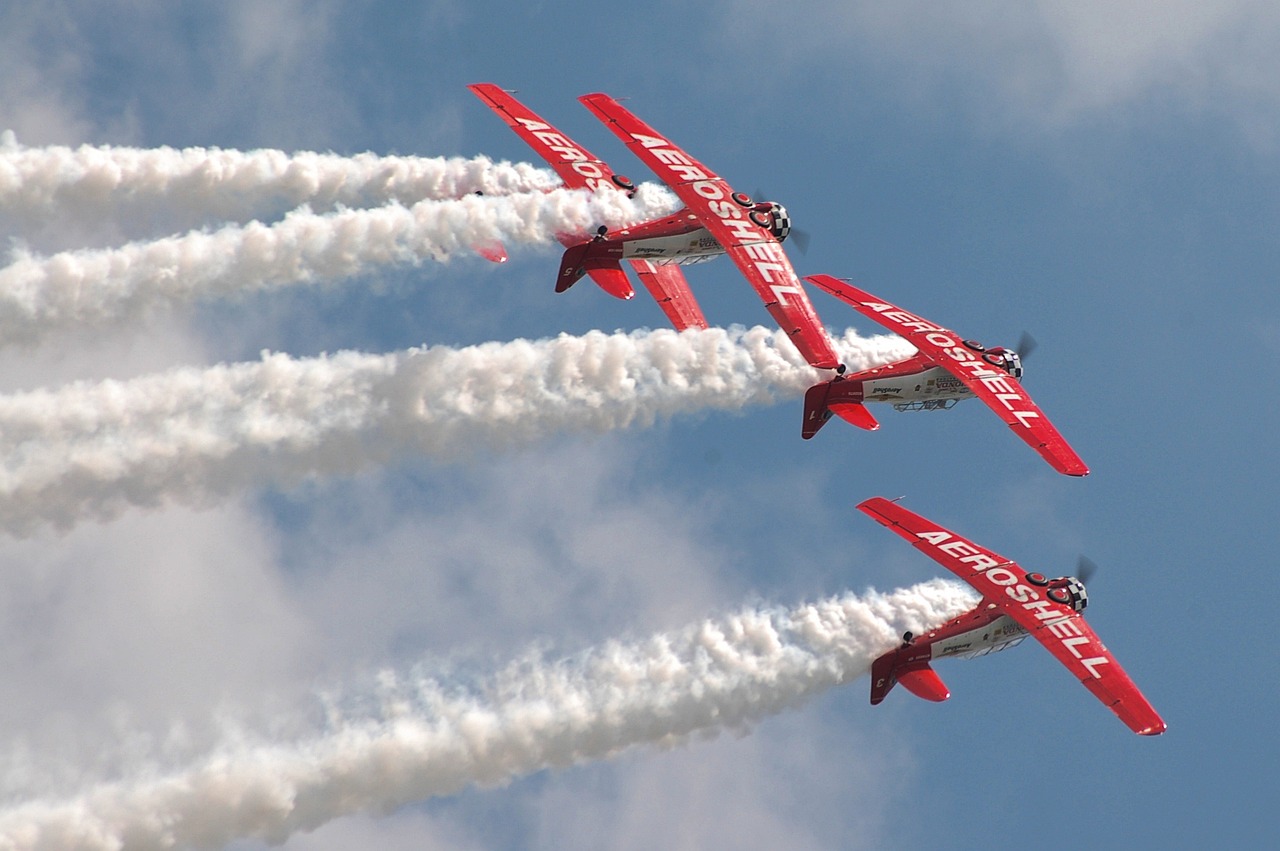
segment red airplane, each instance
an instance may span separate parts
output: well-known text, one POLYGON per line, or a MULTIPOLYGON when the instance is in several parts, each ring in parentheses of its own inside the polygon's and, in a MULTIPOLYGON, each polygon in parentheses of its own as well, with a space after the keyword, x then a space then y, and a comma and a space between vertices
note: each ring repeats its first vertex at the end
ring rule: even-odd
POLYGON ((802 437, 809 440, 834 413, 851 424, 870 431, 880 427, 863 402, 891 402, 896 410, 938 410, 950 408, 959 400, 976 396, 985 402, 1021 438, 1059 472, 1074 476, 1086 476, 1088 468, 1020 385, 1022 372, 1021 353, 1001 347, 988 348, 972 340, 964 340, 949 330, 903 310, 830 275, 814 275, 805 279, 851 305, 857 311, 910 341, 919 351, 906 360, 835 378, 810 387, 806 394, 802 437))
MULTIPOLYGON (((686 206, 671 216, 611 232, 602 226, 593 237, 561 237, 566 246, 556 286, 557 293, 566 290, 585 274, 607 292, 625 300, 635 294, 620 263, 627 259, 677 330, 708 326, 679 267, 728 254, 765 302, 766 307, 812 367, 843 370, 843 366, 781 245, 792 229, 784 207, 774 202, 753 202, 605 94, 595 93, 578 98, 672 189, 686 206)), ((551 165, 569 188, 634 190, 634 184, 550 125, 502 89, 489 83, 468 86, 551 165)))
MULTIPOLYGON (((469 89, 488 105, 557 172, 567 188, 597 191, 613 189, 633 194, 636 186, 629 178, 614 173, 607 164, 553 127, 506 91, 491 83, 469 84, 469 89)), ((677 330, 692 328, 706 329, 708 325, 678 265, 656 265, 649 260, 636 257, 629 261, 640 279, 677 330)), ((585 271, 604 291, 621 299, 631 299, 635 292, 618 264, 612 266, 590 267, 585 271)), ((561 235, 561 241, 568 249, 585 241, 572 235, 561 235)), ((576 277, 566 283, 564 278, 557 282, 556 292, 562 292, 577 281, 576 277)))
POLYGON ((1029 573, 1010 560, 976 544, 884 498, 876 497, 862 502, 857 508, 898 534, 975 588, 983 596, 978 606, 921 636, 904 633, 902 645, 877 658, 872 666, 870 702, 878 705, 897 682, 917 697, 936 702, 947 700, 951 694, 929 663, 940 658, 970 658, 1013 647, 1030 634, 1043 644, 1081 683, 1138 735, 1161 735, 1168 727, 1080 614, 1089 602, 1083 581, 1074 577, 1050 579, 1039 573, 1029 573))

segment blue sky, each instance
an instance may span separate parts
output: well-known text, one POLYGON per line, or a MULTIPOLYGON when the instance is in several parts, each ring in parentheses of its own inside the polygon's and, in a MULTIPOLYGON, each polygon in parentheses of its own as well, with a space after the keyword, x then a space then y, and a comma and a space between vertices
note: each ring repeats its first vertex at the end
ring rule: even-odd
MULTIPOLYGON (((609 638, 645 635, 763 600, 788 606, 847 590, 892 589, 935 577, 941 570, 853 509, 865 497, 906 495, 908 506, 1038 571, 1068 573, 1082 552, 1098 562, 1088 619, 1171 726, 1159 739, 1135 738, 1036 647, 938 668, 954 698, 937 706, 897 693, 873 710, 864 678, 738 733, 562 769, 375 814, 345 817, 287 839, 284 848, 976 847, 993 842, 1050 848, 1256 846, 1264 835, 1277 736, 1266 721, 1278 689, 1270 665, 1277 455, 1275 235, 1280 224, 1278 12, 1252 3, 1094 4, 875 4, 659 3, 643 10, 475 3, 88 4, 71 2, 0 12, 0 114, 23 145, 207 146, 529 160, 532 154, 464 86, 495 81, 633 179, 652 178, 574 99, 587 91, 608 91, 741 189, 779 198, 813 239, 797 270, 835 274, 967 336, 1012 345, 1025 328, 1039 340, 1024 382, 1094 472, 1082 482, 1057 475, 974 401, 943 414, 883 414, 876 434, 833 423, 811 442, 800 441, 800 400, 473 456, 453 464, 412 457, 351 476, 326 476, 191 507, 168 504, 0 542, 1 675, 15 698, 0 714, 0 747, 66 767, 57 789, 109 766, 112 754, 166 750, 180 728, 195 742, 217 727, 209 706, 269 707, 312 683, 415 662, 485 671, 534 645, 569 654, 609 638)), ((618 302, 587 285, 552 293, 558 246, 516 247, 504 267, 465 258, 159 313, 142 326, 58 335, 38 346, 0 349, 0 386, 9 391, 257 358, 263 348, 303 357, 344 349, 378 352, 664 325, 651 301, 618 302)), ((13 237, 46 252, 169 235, 162 220, 23 223, 7 212, 13 237)), ((767 324, 769 317, 729 262, 694 266, 687 275, 712 324, 767 324)), ((876 331, 831 298, 810 292, 828 328, 876 331)), ((17 770, 4 786, 8 801, 24 798, 17 770)))

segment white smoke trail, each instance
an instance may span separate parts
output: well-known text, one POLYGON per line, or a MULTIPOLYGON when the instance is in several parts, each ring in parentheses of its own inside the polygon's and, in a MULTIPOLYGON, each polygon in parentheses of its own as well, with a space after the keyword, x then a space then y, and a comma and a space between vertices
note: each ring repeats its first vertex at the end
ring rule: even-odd
POLYGON ((775 608, 749 610, 634 643, 614 642, 557 664, 534 658, 519 661, 471 690, 415 675, 406 681, 388 675, 378 713, 332 718, 328 731, 287 743, 255 741, 240 732, 231 744, 185 769, 93 786, 73 799, 23 802, 0 814, 0 850, 21 851, 217 847, 235 839, 254 837, 277 842, 341 816, 364 811, 385 811, 415 800, 455 793, 467 787, 499 785, 535 771, 604 758, 635 745, 680 743, 694 733, 739 729, 864 675, 877 655, 894 645, 903 630, 922 632, 971 607, 975 595, 959 584, 938 580, 888 594, 846 595, 787 610, 775 608))
POLYGON ((561 232, 582 232, 601 223, 615 227, 666 214, 674 208, 674 196, 651 185, 630 198, 621 192, 594 193, 564 190, 501 197, 475 196, 446 201, 425 201, 406 207, 395 203, 371 210, 343 210, 321 216, 302 209, 273 224, 230 225, 214 232, 199 232, 109 249, 68 251, 42 258, 20 250, 11 264, 0 270, 0 343, 33 342, 51 330, 85 324, 96 325, 134 321, 159 307, 359 274, 380 265, 446 261, 457 252, 473 254, 473 246, 498 240, 522 243, 551 243, 561 232))
POLYGON ((77 217, 87 221, 119 218, 140 209, 153 216, 164 211, 194 221, 237 221, 266 217, 306 204, 313 209, 381 206, 393 201, 408 205, 427 199, 452 199, 471 194, 500 195, 545 191, 561 185, 552 171, 525 163, 495 162, 488 158, 386 156, 364 153, 348 156, 311 152, 288 153, 269 149, 243 151, 201 147, 144 149, 112 146, 23 147, 8 130, 0 136, 0 212, 17 223, 77 217))
MULTIPOLYGON (((645 331, 487 344, 465 348, 427 347, 380 355, 347 352, 307 360, 266 353, 260 362, 180 369, 126 381, 80 382, 60 388, 0 396, 0 529, 21 536, 47 523, 64 529, 85 518, 111 519, 130 505, 153 506, 171 501, 200 506, 253 486, 287 486, 307 476, 345 474, 412 453, 447 460, 479 451, 520 447, 566 432, 594 433, 649 424, 662 417, 794 400, 798 433, 802 391, 821 377, 803 361, 782 332, 758 327, 747 330, 645 331)), ((897 335, 862 338, 849 331, 836 345, 850 368, 858 369, 906 356, 914 349, 897 335)))

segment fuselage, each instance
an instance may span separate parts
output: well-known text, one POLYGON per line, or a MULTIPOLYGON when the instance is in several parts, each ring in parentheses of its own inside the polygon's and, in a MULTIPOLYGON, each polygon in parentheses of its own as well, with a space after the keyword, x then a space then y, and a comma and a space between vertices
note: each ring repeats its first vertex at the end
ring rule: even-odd
POLYGON ((685 265, 707 261, 724 254, 724 249, 706 228, 700 226, 688 231, 669 235, 628 239, 622 238, 622 258, 647 260, 657 265, 685 265))
POLYGON ((956 400, 970 398, 974 395, 960 380, 943 368, 922 365, 923 371, 917 367, 899 374, 884 374, 863 379, 863 400, 869 402, 889 402, 893 403, 950 399, 956 400))
MULTIPOLYGON (((725 253, 723 246, 701 222, 696 214, 686 207, 667 217, 612 231, 603 232, 589 243, 589 256, 595 258, 606 257, 617 260, 646 260, 657 265, 684 265, 706 261, 725 253)), ((785 208, 775 202, 761 202, 751 206, 750 215, 755 223, 766 228, 779 243, 784 242, 792 229, 785 208)))
POLYGON ((685 265, 708 261, 725 253, 722 246, 686 207, 669 217, 603 233, 585 242, 580 237, 562 236, 560 241, 567 246, 582 245, 586 250, 585 257, 615 261, 630 260, 646 260, 656 265, 685 265))
POLYGON ((993 605, 984 602, 974 609, 920 636, 913 637, 910 644, 899 651, 897 664, 901 665, 944 658, 971 658, 1007 649, 1021 643, 1027 636, 1027 632, 993 605))
MULTIPOLYGON (((973 398, 975 394, 951 372, 938 366, 920 353, 907 359, 845 376, 846 381, 860 381, 863 402, 887 402, 897 404, 940 402, 973 398)), ((1002 362, 991 366, 1008 372, 1016 380, 1022 372, 1020 361, 1004 362, 1003 358, 1009 357, 1002 348, 1000 356, 1002 362)))

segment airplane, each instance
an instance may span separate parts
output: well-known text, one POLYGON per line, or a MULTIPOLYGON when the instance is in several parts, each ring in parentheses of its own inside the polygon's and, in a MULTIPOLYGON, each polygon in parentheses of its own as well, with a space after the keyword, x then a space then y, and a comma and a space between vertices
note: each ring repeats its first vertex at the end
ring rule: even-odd
MULTIPOLYGON (((768 310, 810 365, 822 369, 844 369, 781 244, 792 230, 785 208, 775 202, 757 202, 730 187, 722 178, 691 157, 607 95, 595 92, 578 99, 671 188, 686 206, 670 216, 611 232, 602 225, 593 237, 562 237, 565 247, 555 291, 564 292, 585 275, 618 298, 630 298, 634 292, 620 263, 628 260, 676 329, 708 327, 680 267, 728 254, 760 296, 768 310)), ((554 128, 505 91, 490 83, 468 86, 549 163, 570 188, 634 191, 634 184, 554 128)))
MULTIPOLYGON (((613 189, 634 195, 636 185, 625 176, 614 173, 607 164, 552 126, 505 90, 488 82, 467 86, 541 156, 561 178, 566 188, 599 191, 613 189)), ((656 265, 648 259, 636 257, 628 261, 676 330, 691 328, 707 329, 708 324, 678 265, 656 265)), ((606 293, 628 301, 634 296, 634 290, 620 267, 615 271, 611 266, 585 269, 587 273, 606 293)), ((567 249, 584 241, 579 237, 565 234, 559 237, 567 249)), ((557 283, 556 292, 562 292, 576 281, 557 283)))
POLYGON ((908 359, 851 374, 843 374, 810 387, 806 393, 802 437, 810 440, 833 414, 862 429, 877 430, 880 425, 865 407, 864 402, 891 402, 896 410, 939 410, 951 408, 957 401, 975 396, 985 402, 1014 432, 1061 474, 1086 477, 1088 468, 1021 386, 1023 352, 1002 347, 987 347, 901 309, 830 275, 813 275, 804 279, 851 305, 857 311, 910 341, 919 351, 908 359))
POLYGON ((922 699, 938 702, 948 699, 951 693, 929 663, 940 658, 971 658, 1006 649, 1022 642, 1030 633, 1092 693, 1138 735, 1151 736, 1163 733, 1168 727, 1080 614, 1089 603, 1084 583, 1077 577, 1050 579, 1039 573, 1026 571, 1007 558, 982 547, 880 496, 861 502, 857 508, 908 541, 975 588, 983 596, 977 607, 918 637, 905 632, 902 644, 877 658, 872 665, 870 703, 878 706, 897 682, 922 699))

